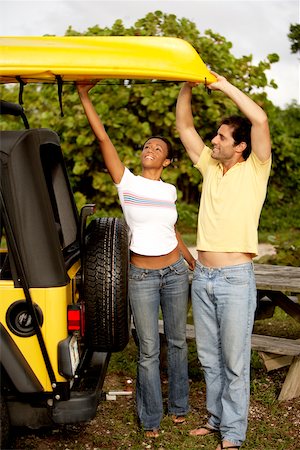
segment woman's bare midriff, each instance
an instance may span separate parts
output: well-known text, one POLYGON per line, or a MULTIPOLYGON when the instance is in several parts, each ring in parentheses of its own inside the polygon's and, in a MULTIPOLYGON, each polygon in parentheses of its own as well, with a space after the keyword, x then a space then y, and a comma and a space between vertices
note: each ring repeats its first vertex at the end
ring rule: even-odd
POLYGON ((203 266, 215 268, 220 267, 230 266, 237 265, 253 261, 252 260, 252 254, 248 253, 228 252, 218 252, 198 251, 198 260, 203 266))
POLYGON ((177 246, 173 251, 165 255, 153 256, 146 256, 138 254, 131 252, 130 256, 130 260, 132 264, 139 268, 152 269, 160 269, 168 266, 174 263, 179 260, 180 256, 179 248, 177 246))

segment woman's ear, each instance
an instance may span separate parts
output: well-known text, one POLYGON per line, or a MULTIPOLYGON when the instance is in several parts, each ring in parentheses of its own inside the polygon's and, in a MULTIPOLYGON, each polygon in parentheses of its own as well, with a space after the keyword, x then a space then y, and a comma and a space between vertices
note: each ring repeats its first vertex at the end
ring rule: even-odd
POLYGON ((166 167, 170 165, 171 161, 168 157, 166 160, 165 158, 165 161, 163 163, 163 167, 166 167))

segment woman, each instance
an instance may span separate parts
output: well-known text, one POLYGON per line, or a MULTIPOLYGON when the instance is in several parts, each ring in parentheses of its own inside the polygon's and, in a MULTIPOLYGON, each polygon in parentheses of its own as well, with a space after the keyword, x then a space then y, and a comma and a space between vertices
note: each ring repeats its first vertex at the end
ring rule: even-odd
POLYGON ((122 163, 115 148, 105 130, 87 94, 93 86, 78 84, 77 87, 82 104, 92 129, 99 142, 101 152, 106 166, 117 188, 124 215, 130 230, 130 254, 129 297, 138 339, 139 354, 137 370, 136 397, 138 418, 148 437, 158 437, 163 411, 159 363, 159 353, 160 349, 158 321, 159 317, 159 307, 161 306, 164 322, 164 329, 168 345, 168 378, 169 382, 168 411, 174 423, 182 423, 189 409, 188 400, 189 391, 186 334, 186 320, 189 284, 187 267, 184 258, 192 271, 195 266, 195 260, 184 244, 175 227, 177 216, 176 205, 176 189, 173 185, 163 182, 160 177, 164 168, 170 165, 172 148, 168 140, 162 137, 150 137, 144 145, 141 156, 142 176, 134 176, 122 163))

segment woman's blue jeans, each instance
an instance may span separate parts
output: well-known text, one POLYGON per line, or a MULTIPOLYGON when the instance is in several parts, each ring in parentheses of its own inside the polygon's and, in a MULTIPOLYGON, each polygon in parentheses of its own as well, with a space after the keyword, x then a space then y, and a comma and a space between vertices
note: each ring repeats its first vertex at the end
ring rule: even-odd
POLYGON ((206 397, 207 409, 210 415, 208 422, 213 428, 220 430, 222 438, 240 446, 245 439, 247 426, 250 390, 250 369, 251 339, 256 303, 256 287, 253 266, 252 262, 238 265, 220 268, 207 268, 197 262, 192 284, 192 301, 198 356, 204 371, 206 383, 206 397))
POLYGON ((168 348, 168 414, 183 415, 187 414, 189 408, 188 403, 189 392, 186 330, 187 308, 189 287, 188 270, 183 257, 174 264, 161 269, 149 270, 130 265, 129 282, 129 294, 131 307, 138 340, 139 353, 137 369, 136 394, 137 411, 140 423, 147 430, 159 428, 163 413, 163 406, 160 373, 160 365, 159 312, 161 306, 164 324, 164 332, 166 337, 168 348))

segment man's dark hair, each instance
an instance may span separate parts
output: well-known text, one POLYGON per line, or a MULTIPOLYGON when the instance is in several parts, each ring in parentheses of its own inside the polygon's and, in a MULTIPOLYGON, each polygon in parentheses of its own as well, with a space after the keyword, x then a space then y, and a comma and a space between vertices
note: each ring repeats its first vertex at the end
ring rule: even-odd
POLYGON ((155 139, 159 139, 165 142, 167 146, 167 159, 169 159, 172 161, 174 157, 174 153, 172 145, 170 141, 166 138, 162 136, 158 135, 153 135, 155 136, 151 136, 148 138, 147 139, 143 145, 144 146, 149 140, 154 138, 155 139))
POLYGON ((251 152, 251 122, 246 118, 237 115, 233 115, 222 120, 221 124, 227 125, 232 128, 232 136, 234 140, 235 145, 242 143, 240 142, 245 142, 247 146, 245 150, 244 150, 242 154, 245 161, 249 156, 251 152))

